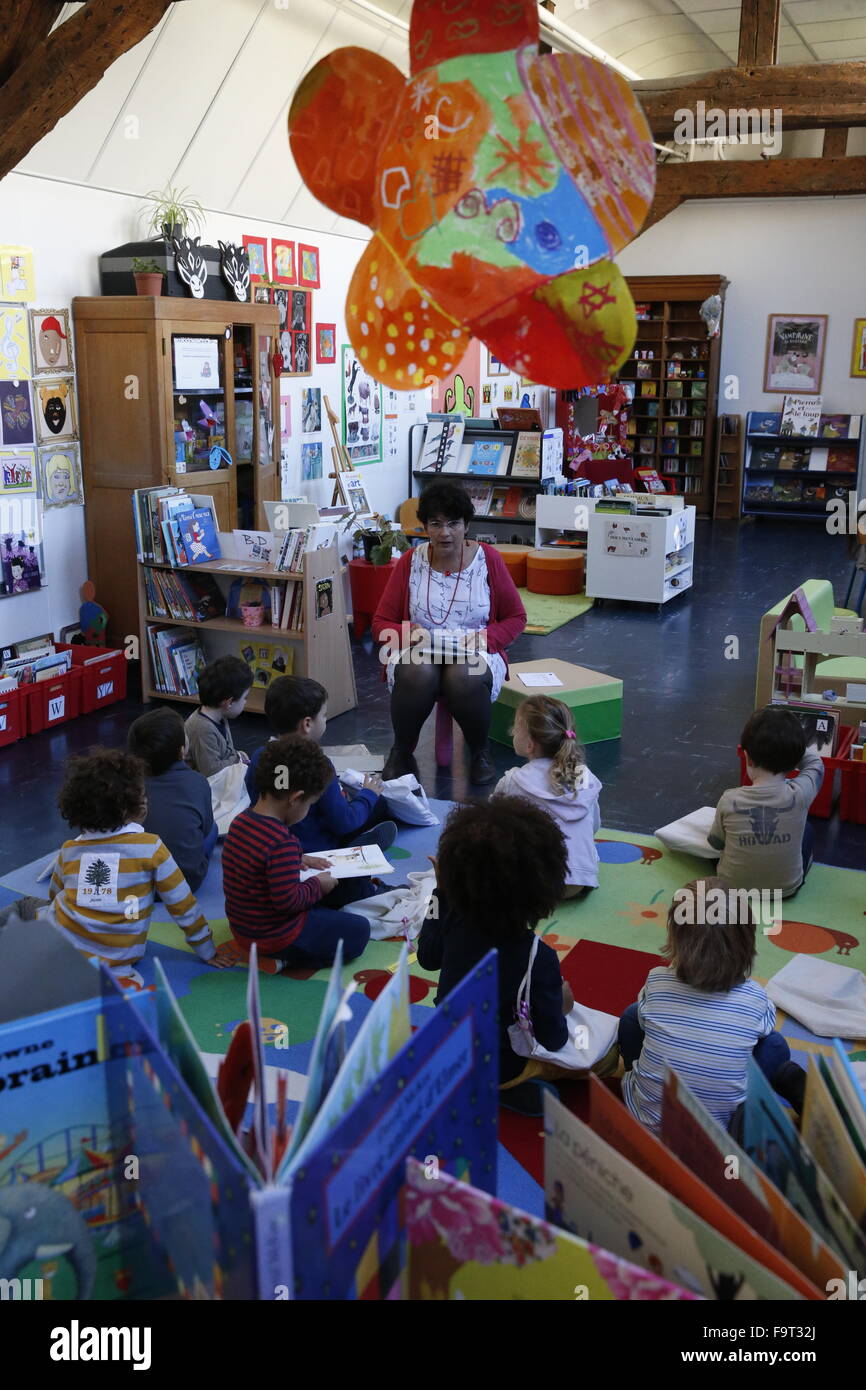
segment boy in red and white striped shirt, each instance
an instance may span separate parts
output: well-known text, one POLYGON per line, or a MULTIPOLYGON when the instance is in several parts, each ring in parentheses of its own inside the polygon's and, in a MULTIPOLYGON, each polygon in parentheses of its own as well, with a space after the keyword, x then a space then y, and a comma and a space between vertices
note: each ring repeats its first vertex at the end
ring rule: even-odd
POLYGON ((333 963, 339 939, 343 939, 343 959, 349 961, 362 953, 369 937, 369 924, 361 915, 320 906, 322 898, 334 888, 336 880, 328 871, 301 883, 301 868, 328 868, 327 861, 305 853, 291 826, 302 820, 333 777, 332 765, 314 741, 299 735, 289 735, 270 741, 263 750, 254 775, 259 794, 256 804, 234 818, 223 846, 222 861, 227 917, 235 940, 245 952, 256 942, 259 954, 280 960, 285 968, 333 963))

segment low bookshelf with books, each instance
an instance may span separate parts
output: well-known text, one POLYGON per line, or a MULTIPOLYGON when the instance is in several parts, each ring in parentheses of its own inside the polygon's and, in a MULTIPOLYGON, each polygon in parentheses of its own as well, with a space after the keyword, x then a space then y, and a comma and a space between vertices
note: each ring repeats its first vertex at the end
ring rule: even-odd
POLYGON ((246 708, 261 713, 267 689, 276 676, 292 673, 316 678, 328 691, 331 717, 357 706, 340 563, 332 524, 297 527, 277 537, 265 532, 220 533, 198 505, 203 499, 174 490, 156 489, 134 493, 138 553, 140 640, 143 697, 197 702, 198 671, 211 660, 231 653, 248 663, 254 680, 246 708))
POLYGON ((861 495, 864 466, 862 416, 822 413, 820 399, 785 397, 782 412, 749 411, 746 424, 746 457, 743 475, 742 506, 743 515, 776 516, 798 519, 826 518, 828 503, 841 500, 847 507, 849 494, 861 495))

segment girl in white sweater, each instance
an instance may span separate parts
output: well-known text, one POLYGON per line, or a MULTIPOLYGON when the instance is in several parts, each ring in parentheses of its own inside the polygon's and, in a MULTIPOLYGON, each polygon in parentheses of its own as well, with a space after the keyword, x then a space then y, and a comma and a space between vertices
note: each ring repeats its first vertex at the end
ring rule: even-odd
POLYGON ((598 802, 602 784, 586 765, 584 749, 576 739, 571 711, 564 703, 540 694, 522 702, 515 716, 513 731, 513 746, 516 754, 527 759, 526 765, 511 769, 501 778, 494 792, 525 797, 549 813, 562 831, 568 850, 568 864, 565 897, 573 897, 598 885, 598 857, 593 837, 601 823, 598 802))

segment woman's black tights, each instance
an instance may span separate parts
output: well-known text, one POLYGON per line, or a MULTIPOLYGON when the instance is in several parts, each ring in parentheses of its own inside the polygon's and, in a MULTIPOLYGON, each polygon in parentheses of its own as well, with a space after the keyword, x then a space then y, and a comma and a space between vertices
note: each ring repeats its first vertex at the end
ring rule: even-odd
POLYGON ((391 714, 397 751, 409 755, 416 746, 422 727, 439 699, 444 699, 462 731, 471 754, 485 750, 491 718, 492 673, 486 665, 481 670, 465 663, 431 663, 398 663, 395 668, 395 678, 391 698, 391 714))

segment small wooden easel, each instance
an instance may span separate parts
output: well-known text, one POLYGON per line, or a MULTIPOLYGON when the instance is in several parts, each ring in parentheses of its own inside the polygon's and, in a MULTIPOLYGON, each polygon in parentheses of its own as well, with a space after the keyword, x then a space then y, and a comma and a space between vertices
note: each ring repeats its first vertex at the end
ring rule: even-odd
POLYGON ((339 504, 350 505, 343 486, 343 473, 355 473, 352 462, 341 440, 340 433, 340 422, 331 405, 329 398, 325 394, 324 401, 326 411, 334 441, 331 451, 335 471, 328 475, 335 483, 331 503, 331 507, 339 504))

